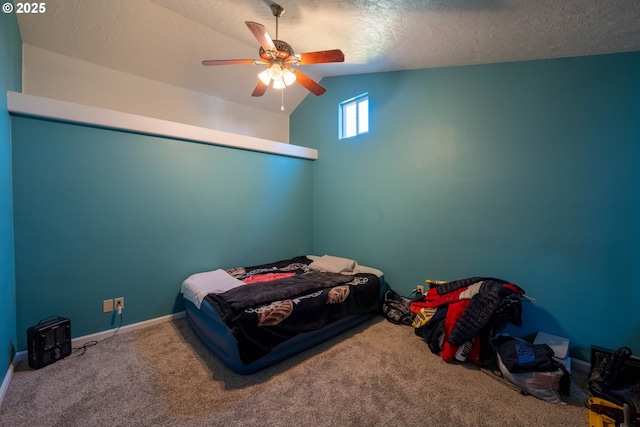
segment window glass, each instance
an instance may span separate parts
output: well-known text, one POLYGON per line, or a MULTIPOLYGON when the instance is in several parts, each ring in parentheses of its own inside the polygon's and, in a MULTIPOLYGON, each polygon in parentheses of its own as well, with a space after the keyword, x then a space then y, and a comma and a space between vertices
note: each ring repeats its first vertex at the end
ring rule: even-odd
POLYGON ((368 124, 369 118, 369 109, 368 94, 367 93, 340 103, 339 112, 339 122, 340 127, 339 132, 340 139, 353 137, 360 134, 368 132, 369 128, 368 124))

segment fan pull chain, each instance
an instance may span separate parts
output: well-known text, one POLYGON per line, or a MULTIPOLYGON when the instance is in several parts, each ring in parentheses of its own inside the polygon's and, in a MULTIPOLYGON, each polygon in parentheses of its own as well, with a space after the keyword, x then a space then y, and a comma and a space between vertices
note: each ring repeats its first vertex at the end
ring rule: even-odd
POLYGON ((281 91, 281 111, 284 111, 285 110, 284 105, 284 87, 281 91))

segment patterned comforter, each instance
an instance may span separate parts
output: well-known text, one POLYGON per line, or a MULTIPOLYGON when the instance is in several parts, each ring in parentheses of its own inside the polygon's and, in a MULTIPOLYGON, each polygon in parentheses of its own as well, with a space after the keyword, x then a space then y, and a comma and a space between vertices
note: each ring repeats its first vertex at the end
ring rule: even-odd
POLYGON ((363 273, 348 274, 317 271, 308 266, 313 262, 308 258, 303 256, 273 263, 250 267, 244 267, 227 270, 229 274, 248 284, 223 293, 207 295, 206 300, 216 308, 238 342, 238 349, 242 362, 246 365, 269 353, 275 346, 300 333, 319 329, 347 316, 377 312, 379 308, 380 280, 375 274, 363 273))

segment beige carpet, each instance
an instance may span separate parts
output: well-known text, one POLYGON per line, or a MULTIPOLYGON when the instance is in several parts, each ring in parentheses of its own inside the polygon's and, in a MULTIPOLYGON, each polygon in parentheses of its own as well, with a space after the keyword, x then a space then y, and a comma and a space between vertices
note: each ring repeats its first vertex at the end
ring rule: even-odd
POLYGON ((19 365, 0 410, 0 425, 5 426, 253 426, 525 426, 588 426, 588 414, 583 405, 587 397, 584 374, 574 373, 574 384, 569 404, 555 405, 514 391, 472 366, 465 364, 448 364, 429 352, 425 343, 414 335, 412 328, 394 325, 381 318, 377 318, 321 345, 268 369, 249 376, 238 375, 225 368, 194 335, 186 320, 182 318, 143 329, 120 334, 88 349, 83 356, 78 352, 67 358, 39 370, 32 370, 23 363, 19 365))

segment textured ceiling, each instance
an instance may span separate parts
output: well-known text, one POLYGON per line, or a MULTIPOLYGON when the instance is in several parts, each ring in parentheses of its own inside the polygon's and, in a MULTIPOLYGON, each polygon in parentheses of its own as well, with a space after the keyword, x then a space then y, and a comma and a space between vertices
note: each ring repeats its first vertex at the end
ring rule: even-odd
MULTIPOLYGON (((286 0, 279 0, 286 11, 279 21, 278 38, 291 44, 297 53, 340 48, 345 54, 345 63, 301 66, 301 70, 317 80, 328 76, 599 54, 640 50, 640 0, 286 0)), ((18 18, 22 39, 24 43, 125 72, 212 95, 227 100, 280 113, 281 92, 271 89, 261 98, 250 97, 261 68, 251 65, 203 66, 199 63, 205 59, 253 59, 258 57, 258 43, 243 21, 254 21, 264 24, 272 38, 276 38, 275 19, 270 10, 271 0, 47 0, 45 14, 19 14, 18 18)), ((289 114, 309 92, 295 84, 284 92, 286 111, 282 114, 289 114)))

